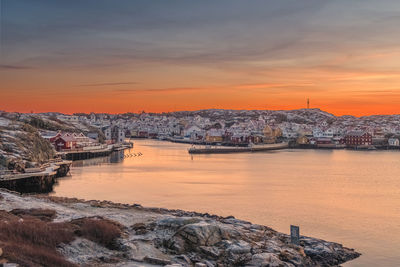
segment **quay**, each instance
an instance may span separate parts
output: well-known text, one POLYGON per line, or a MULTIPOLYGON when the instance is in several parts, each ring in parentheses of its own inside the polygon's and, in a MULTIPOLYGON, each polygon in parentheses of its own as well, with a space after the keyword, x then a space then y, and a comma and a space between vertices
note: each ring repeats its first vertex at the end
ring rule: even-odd
POLYGON ((51 160, 47 163, 38 168, 28 168, 22 173, 15 173, 7 171, 0 173, 0 187, 5 188, 9 190, 16 191, 22 193, 30 193, 34 192, 39 193, 46 193, 51 191, 54 184, 57 178, 66 176, 70 170, 70 167, 72 163, 71 161, 56 159, 58 160, 51 160))
POLYGON ((58 156, 59 156, 68 160, 74 161, 79 160, 84 160, 99 157, 104 157, 109 155, 113 152, 132 148, 134 143, 130 142, 126 142, 121 144, 107 145, 88 147, 86 147, 78 149, 71 149, 65 150, 58 152, 58 156))
POLYGON ((67 175, 74 160, 81 160, 110 155, 114 151, 119 151, 133 147, 133 142, 127 142, 122 144, 108 145, 92 147, 86 147, 79 150, 73 150, 58 152, 57 154, 60 158, 51 160, 37 168, 27 168, 22 172, 8 171, 8 170, 0 172, 0 187, 15 191, 22 193, 47 193, 52 191, 52 187, 56 182, 56 178, 63 177, 67 175))
POLYGON ((188 151, 191 154, 204 154, 225 153, 230 153, 251 152, 259 152, 264 151, 275 150, 284 149, 289 147, 289 143, 278 143, 274 144, 253 145, 246 147, 235 147, 217 146, 213 147, 209 146, 202 148, 191 147, 188 151))

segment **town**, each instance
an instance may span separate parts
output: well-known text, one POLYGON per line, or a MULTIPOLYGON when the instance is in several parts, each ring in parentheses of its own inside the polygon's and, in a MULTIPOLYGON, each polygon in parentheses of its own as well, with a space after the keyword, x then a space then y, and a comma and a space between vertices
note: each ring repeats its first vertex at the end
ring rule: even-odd
MULTIPOLYGON (((359 149, 394 148, 400 148, 400 115, 377 115, 358 118, 353 116, 344 116, 338 117, 318 109, 304 109, 288 111, 238 110, 210 110, 191 111, 164 113, 160 114, 143 112, 139 114, 128 113, 119 115, 105 114, 80 114, 70 115, 57 114, 56 118, 61 121, 72 123, 78 128, 85 129, 84 125, 90 125, 101 130, 107 142, 120 143, 127 137, 134 138, 149 138, 196 144, 241 145, 289 141, 292 147, 309 148, 355 148, 359 149)), ((99 140, 98 134, 88 132, 88 138, 99 140)), ((73 144, 79 145, 79 136, 75 136, 73 144)), ((50 118, 56 114, 40 114, 45 118, 50 118)), ((65 140, 60 139, 65 150, 65 140)))
POLYGON ((38 127, 43 138, 49 140, 56 150, 60 152, 75 150, 86 150, 105 149, 108 145, 117 144, 123 144, 127 138, 148 138, 195 144, 207 144, 233 146, 246 146, 250 144, 271 144, 281 142, 289 142, 291 147, 304 148, 341 148, 364 149, 393 149, 400 148, 400 115, 378 115, 361 117, 347 116, 336 116, 318 109, 304 109, 284 111, 256 110, 232 110, 211 109, 195 111, 183 111, 167 113, 154 113, 98 114, 93 113, 87 114, 82 113, 71 115, 56 113, 25 114, 0 112, 0 125, 10 124, 13 120, 28 121, 38 127))

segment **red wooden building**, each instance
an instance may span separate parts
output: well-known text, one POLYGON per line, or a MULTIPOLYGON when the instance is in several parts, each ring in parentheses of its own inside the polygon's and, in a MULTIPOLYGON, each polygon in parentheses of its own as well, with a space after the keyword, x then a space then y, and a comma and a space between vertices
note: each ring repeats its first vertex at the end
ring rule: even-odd
POLYGON ((372 135, 367 132, 359 131, 352 131, 354 132, 349 132, 345 137, 345 144, 350 147, 361 146, 367 146, 372 145, 372 135))
POLYGON ((65 135, 57 138, 54 142, 55 147, 57 151, 59 151, 67 149, 74 149, 76 146, 77 141, 73 136, 69 136, 65 135))

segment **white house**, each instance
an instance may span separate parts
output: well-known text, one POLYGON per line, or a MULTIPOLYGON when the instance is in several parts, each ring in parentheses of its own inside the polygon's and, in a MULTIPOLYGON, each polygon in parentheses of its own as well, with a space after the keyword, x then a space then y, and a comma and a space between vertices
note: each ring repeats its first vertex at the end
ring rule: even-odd
POLYGON ((184 136, 185 137, 194 139, 192 138, 194 138, 199 135, 204 136, 204 131, 202 129, 195 125, 193 125, 185 127, 183 132, 184 136))
POLYGON ((389 138, 388 141, 389 146, 395 147, 399 147, 400 146, 400 142, 399 139, 395 138, 389 138))

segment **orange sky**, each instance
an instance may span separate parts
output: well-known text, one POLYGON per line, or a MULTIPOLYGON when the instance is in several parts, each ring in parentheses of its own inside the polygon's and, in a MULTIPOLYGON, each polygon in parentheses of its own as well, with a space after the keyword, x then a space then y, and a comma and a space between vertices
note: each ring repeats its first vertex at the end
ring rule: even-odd
POLYGON ((118 113, 146 111, 157 112, 214 108, 237 109, 296 109, 306 107, 306 99, 310 98, 311 106, 339 115, 398 114, 400 105, 400 34, 398 17, 393 15, 400 11, 400 5, 390 0, 386 6, 367 0, 362 3, 342 1, 323 3, 319 1, 299 1, 295 3, 255 1, 251 6, 239 1, 232 5, 225 3, 179 3, 173 0, 170 4, 136 1, 115 5, 103 0, 70 5, 65 2, 44 1, 39 4, 22 1, 2 1, 0 72, 0 110, 24 112, 39 112, 56 111, 65 113, 84 112, 99 112, 118 113))
POLYGON ((57 70, 2 70, 2 84, 0 105, 2 110, 24 112, 38 112, 57 111, 65 113, 84 112, 100 112, 117 113, 146 111, 147 112, 158 112, 182 110, 193 110, 211 108, 242 109, 294 109, 306 107, 306 99, 310 98, 311 106, 339 115, 349 114, 357 116, 375 114, 399 114, 400 100, 400 92, 396 85, 400 83, 400 74, 394 72, 348 71, 329 69, 297 68, 278 68, 265 71, 266 80, 260 79, 261 73, 254 76, 246 74, 236 77, 231 72, 199 70, 199 73, 192 72, 189 67, 186 71, 170 68, 171 75, 162 73, 153 78, 151 69, 135 77, 129 80, 129 71, 111 75, 107 74, 101 75, 96 72, 93 85, 84 81, 93 74, 79 71, 57 70))

